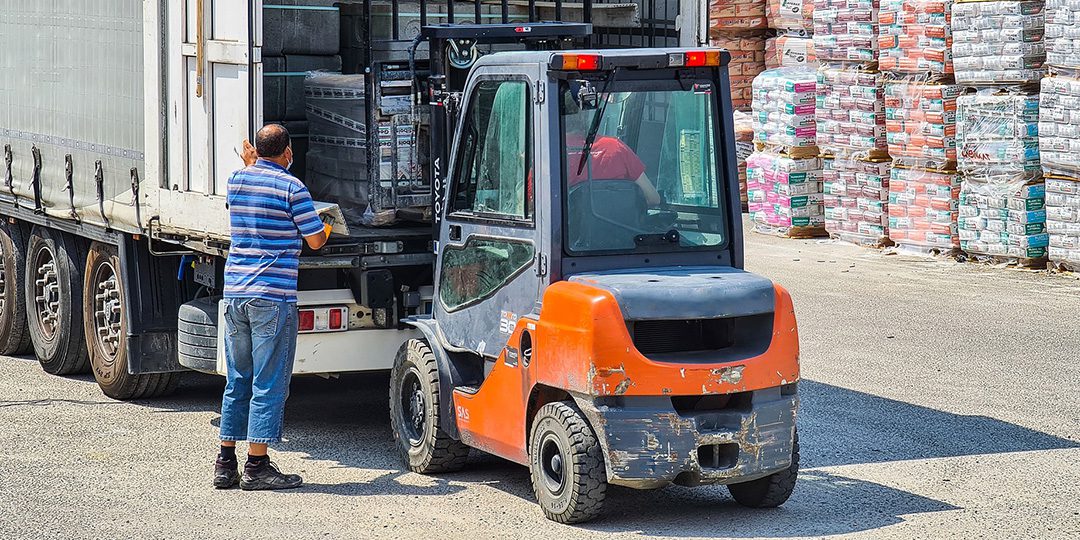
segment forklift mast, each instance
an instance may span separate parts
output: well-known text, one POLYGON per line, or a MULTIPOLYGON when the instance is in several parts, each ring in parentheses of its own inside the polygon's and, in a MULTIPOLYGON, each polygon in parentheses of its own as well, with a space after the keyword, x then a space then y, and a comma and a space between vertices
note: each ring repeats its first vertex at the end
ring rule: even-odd
POLYGON ((449 159, 453 141, 453 133, 461 103, 461 97, 469 71, 479 56, 478 45, 521 44, 525 50, 555 50, 589 41, 592 34, 592 25, 584 23, 545 22, 525 25, 517 24, 447 24, 423 27, 421 36, 429 42, 430 60, 430 72, 426 86, 431 115, 430 120, 430 172, 433 189, 433 239, 438 240, 442 208, 447 186, 449 159))

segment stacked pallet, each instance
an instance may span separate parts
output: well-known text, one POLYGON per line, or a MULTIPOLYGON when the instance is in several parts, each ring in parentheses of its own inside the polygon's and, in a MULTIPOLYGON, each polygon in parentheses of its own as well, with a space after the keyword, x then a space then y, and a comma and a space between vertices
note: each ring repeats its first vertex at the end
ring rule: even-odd
MULTIPOLYGON (((1054 266, 1071 271, 1080 271, 1080 79, 1059 75, 1042 79, 1040 99, 1039 140, 1042 167, 1046 177, 1046 225, 1049 236, 1048 259, 1054 266)), ((1051 69, 1058 68, 1051 64, 1051 69)))
POLYGON ((765 60, 765 48, 768 31, 765 0, 712 0, 709 5, 709 34, 710 46, 723 48, 729 51, 731 58, 728 68, 733 107, 738 110, 749 110, 751 105, 753 78, 766 69, 765 60))
POLYGON ((951 22, 955 79, 970 90, 957 101, 958 167, 962 175, 959 230, 962 250, 975 258, 1018 263, 1025 266, 1040 267, 1045 265, 1049 242, 1046 230, 1045 196, 1038 144, 1039 96, 1034 87, 1045 74, 1045 63, 1043 2, 1039 1, 992 0, 988 1, 962 1, 954 4, 951 22))
POLYGON ((753 86, 753 112, 756 152, 747 159, 747 172, 749 211, 757 231, 792 237, 824 236, 824 198, 822 180, 822 163, 816 143, 816 72, 812 69, 796 67, 765 71, 755 79, 753 86))
POLYGON ((882 246, 888 244, 888 186, 890 163, 887 152, 883 80, 878 70, 879 28, 878 0, 815 0, 814 19, 814 46, 819 60, 817 113, 818 145, 826 156, 825 191, 826 230, 832 238, 867 246, 882 246))
POLYGON ((812 36, 814 2, 810 0, 767 0, 766 7, 768 27, 776 32, 776 36, 770 37, 766 40, 766 68, 771 69, 806 65, 813 66, 817 63, 812 36))

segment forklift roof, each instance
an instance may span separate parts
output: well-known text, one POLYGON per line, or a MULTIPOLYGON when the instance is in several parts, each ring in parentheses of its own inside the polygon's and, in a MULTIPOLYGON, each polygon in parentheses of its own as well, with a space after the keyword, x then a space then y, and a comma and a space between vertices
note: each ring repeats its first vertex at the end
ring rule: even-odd
POLYGON ((482 56, 476 63, 476 67, 489 65, 534 63, 547 64, 552 71, 590 71, 611 70, 617 68, 648 69, 663 69, 677 67, 706 67, 727 66, 730 60, 730 54, 726 49, 688 48, 629 48, 622 49, 567 50, 557 51, 514 51, 482 56))

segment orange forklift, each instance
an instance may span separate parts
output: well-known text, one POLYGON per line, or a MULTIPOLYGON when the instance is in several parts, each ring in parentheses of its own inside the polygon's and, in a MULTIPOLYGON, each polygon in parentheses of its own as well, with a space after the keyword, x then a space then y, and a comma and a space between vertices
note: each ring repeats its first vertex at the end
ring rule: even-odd
POLYGON ((430 49, 430 73, 419 88, 431 110, 431 166, 436 187, 435 288, 430 315, 405 320, 423 336, 403 343, 394 362, 390 391, 391 423, 402 457, 413 472, 432 474, 460 470, 474 448, 529 467, 536 498, 547 517, 560 523, 581 523, 599 515, 608 484, 644 489, 678 485, 725 484, 736 501, 751 508, 782 505, 794 488, 800 459, 796 426, 799 341, 791 297, 782 286, 743 270, 743 244, 726 51, 711 49, 630 49, 558 50, 550 45, 589 33, 589 24, 541 23, 530 25, 436 25, 422 28, 430 49), (544 44, 524 51, 506 51, 502 44, 544 44), (480 44, 495 52, 475 55, 480 44))

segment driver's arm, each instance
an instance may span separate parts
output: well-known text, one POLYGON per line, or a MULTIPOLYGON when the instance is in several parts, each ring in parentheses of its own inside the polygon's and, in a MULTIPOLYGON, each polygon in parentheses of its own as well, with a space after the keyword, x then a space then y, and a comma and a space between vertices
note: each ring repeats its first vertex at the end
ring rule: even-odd
POLYGON ((642 173, 634 182, 638 185, 645 197, 646 201, 649 207, 661 205, 662 201, 662 198, 653 184, 646 174, 642 173))

